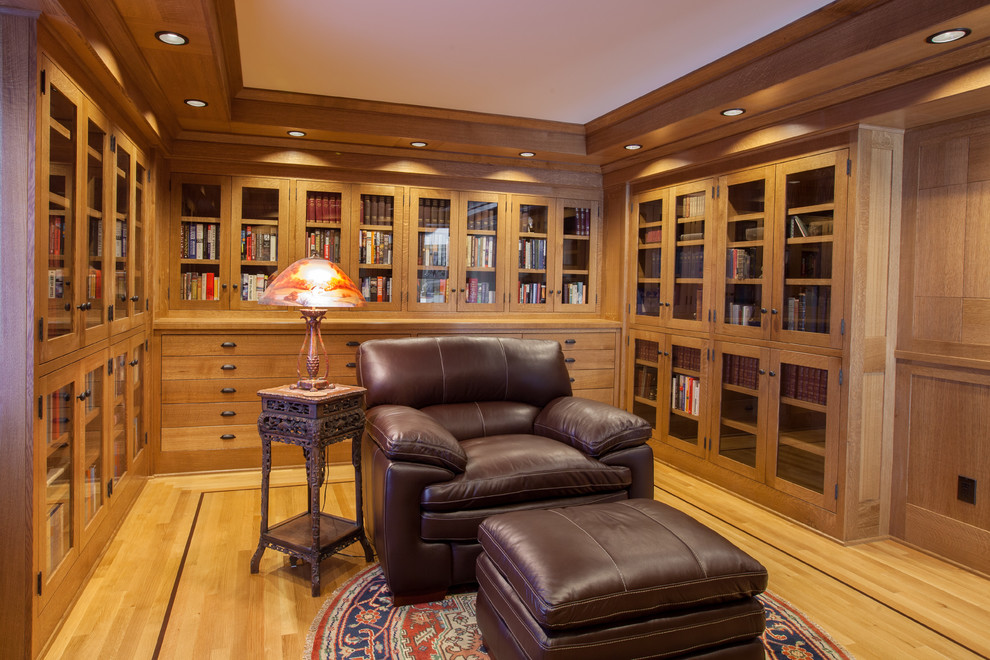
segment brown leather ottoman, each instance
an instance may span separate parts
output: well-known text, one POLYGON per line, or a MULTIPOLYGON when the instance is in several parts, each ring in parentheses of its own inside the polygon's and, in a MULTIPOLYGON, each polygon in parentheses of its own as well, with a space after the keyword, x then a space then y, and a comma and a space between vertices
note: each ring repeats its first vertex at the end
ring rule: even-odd
POLYGON ((568 660, 638 658, 764 658, 760 637, 765 625, 763 607, 754 596, 767 588, 766 568, 718 534, 673 508, 653 500, 635 499, 620 502, 544 510, 522 511, 496 515, 482 522, 478 536, 484 550, 477 562, 478 593, 476 618, 486 646, 495 660, 564 658, 568 660))

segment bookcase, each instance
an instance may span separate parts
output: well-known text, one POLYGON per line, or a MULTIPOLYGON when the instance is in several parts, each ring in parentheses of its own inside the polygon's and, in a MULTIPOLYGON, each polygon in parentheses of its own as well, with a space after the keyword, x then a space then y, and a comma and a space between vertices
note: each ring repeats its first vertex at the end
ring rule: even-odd
POLYGON ((404 211, 405 191, 402 187, 360 184, 352 187, 351 221, 353 226, 349 258, 344 261, 344 268, 365 297, 368 310, 396 310, 401 308, 402 298, 402 284, 401 275, 404 263, 404 211))

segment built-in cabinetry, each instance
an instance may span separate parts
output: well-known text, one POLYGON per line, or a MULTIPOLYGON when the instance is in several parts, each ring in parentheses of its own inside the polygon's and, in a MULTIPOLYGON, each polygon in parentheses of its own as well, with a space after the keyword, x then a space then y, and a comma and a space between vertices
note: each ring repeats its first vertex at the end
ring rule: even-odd
POLYGON ((37 214, 35 225, 36 266, 35 313, 36 336, 34 450, 34 607, 33 646, 36 652, 54 629, 138 491, 142 476, 148 475, 148 454, 146 353, 150 326, 148 296, 148 170, 144 154, 85 96, 79 87, 46 57, 39 58, 40 92, 38 107, 37 214))
POLYGON ((639 193, 633 200, 631 299, 635 301, 627 352, 627 406, 654 425, 654 445, 660 457, 732 487, 839 536, 840 446, 843 436, 843 345, 845 326, 843 299, 849 283, 844 265, 847 192, 852 165, 848 149, 835 150, 639 193))

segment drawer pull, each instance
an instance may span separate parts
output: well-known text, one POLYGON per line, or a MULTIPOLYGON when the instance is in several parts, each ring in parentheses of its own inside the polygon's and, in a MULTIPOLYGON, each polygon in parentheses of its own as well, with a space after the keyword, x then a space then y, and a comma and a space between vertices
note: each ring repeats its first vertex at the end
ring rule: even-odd
POLYGON ((565 363, 573 363, 575 362, 575 358, 565 358, 565 363))
POLYGON ((224 417, 229 417, 236 416, 236 412, 234 411, 227 410, 221 412, 220 415, 224 417))
POLYGON ((570 379, 569 377, 569 381, 572 383, 575 382, 575 378, 571 377, 570 379))
POLYGON ((236 392, 236 388, 230 387, 224 387, 222 388, 221 388, 220 392, 226 394, 230 393, 234 393, 236 392))
POLYGON ((232 364, 226 364, 221 366, 221 370, 234 370, 237 368, 236 365, 232 364))
POLYGON ((353 341, 348 341, 345 346, 351 347, 355 347, 360 345, 360 342, 352 340, 353 341))
POLYGON ((565 342, 565 344, 574 344, 576 343, 576 339, 566 339, 565 342))
POLYGON ((224 434, 220 436, 222 440, 228 440, 235 439, 237 435, 233 434, 224 434))
POLYGON ((221 347, 226 348, 232 348, 236 347, 236 343, 231 341, 226 341, 221 343, 221 347))
POLYGON ((356 368, 356 363, 352 362, 350 362, 345 365, 348 368, 356 368))

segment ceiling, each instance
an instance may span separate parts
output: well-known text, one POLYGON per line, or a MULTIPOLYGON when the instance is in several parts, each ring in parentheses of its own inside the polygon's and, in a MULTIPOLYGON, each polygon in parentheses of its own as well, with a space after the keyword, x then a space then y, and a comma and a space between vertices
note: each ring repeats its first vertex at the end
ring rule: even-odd
POLYGON ((488 167, 485 176, 498 176, 499 166, 585 173, 627 181, 655 175, 660 168, 836 130, 864 121, 902 129, 990 108, 990 4, 982 0, 756 0, 417 0, 43 0, 43 31, 72 52, 81 68, 118 99, 136 129, 173 159, 226 157, 255 162, 290 144, 314 153, 353 157, 332 166, 373 168, 380 162, 400 173, 406 158, 456 164, 458 176, 472 176, 473 168, 488 167), (924 41, 936 28, 971 27, 969 38, 936 47, 924 41), (188 46, 168 46, 154 39, 158 30, 172 30, 190 37, 188 46), (719 111, 738 105, 746 114, 728 120, 719 111), (190 108, 182 102, 190 97, 207 101, 205 108, 190 108), (286 135, 293 128, 307 132, 300 140, 286 135), (632 142, 643 145, 636 153, 623 148, 632 142), (413 140, 429 143, 423 150, 410 147, 413 140))
POLYGON ((736 50, 827 4, 829 0, 617 0, 431 0, 380 2, 361 0, 234 0, 242 79, 245 87, 445 108, 584 124, 736 50))

